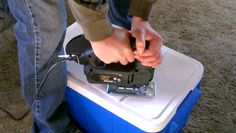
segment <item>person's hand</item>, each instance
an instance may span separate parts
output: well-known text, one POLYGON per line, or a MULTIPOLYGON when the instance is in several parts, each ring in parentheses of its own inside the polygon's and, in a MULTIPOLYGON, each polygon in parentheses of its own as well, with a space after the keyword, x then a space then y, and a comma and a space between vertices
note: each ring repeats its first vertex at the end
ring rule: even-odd
POLYGON ((124 65, 128 64, 128 62, 132 62, 135 60, 133 51, 132 50, 130 44, 130 39, 129 41, 130 34, 127 30, 123 29, 114 28, 113 31, 112 35, 105 39, 100 41, 90 41, 92 48, 96 56, 102 61, 107 64, 112 63, 119 62, 124 65))
POLYGON ((142 65, 151 67, 155 67, 159 66, 162 60, 161 48, 163 41, 162 37, 151 27, 149 22, 142 19, 143 18, 137 17, 133 17, 132 20, 132 25, 131 32, 132 36, 136 38, 136 51, 134 51, 135 57, 136 59, 140 61, 142 65), (149 46, 148 49, 145 49, 146 43, 145 45, 145 40, 149 42, 149 46))

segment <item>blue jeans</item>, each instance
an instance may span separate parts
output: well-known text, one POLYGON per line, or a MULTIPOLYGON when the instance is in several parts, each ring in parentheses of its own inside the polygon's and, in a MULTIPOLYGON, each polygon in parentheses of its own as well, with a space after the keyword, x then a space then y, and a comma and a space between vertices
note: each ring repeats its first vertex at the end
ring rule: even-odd
MULTIPOLYGON (((18 55, 20 71, 21 84, 23 96, 29 106, 30 105, 39 89, 39 85, 45 74, 54 63, 58 60, 57 57, 59 54, 63 54, 62 46, 67 25, 66 21, 67 15, 64 0, 8 0, 9 7, 17 22, 14 30, 17 41, 18 55)), ((66 86, 66 65, 62 64, 51 72, 44 84, 41 92, 32 111, 34 121, 32 129, 32 132, 53 133, 69 132, 73 130, 73 125, 70 125, 70 120, 67 113, 67 108, 64 93, 66 86)), ((128 7, 129 2, 117 0, 112 0, 110 3, 109 17, 112 23, 130 29, 130 19, 127 15, 128 7)))

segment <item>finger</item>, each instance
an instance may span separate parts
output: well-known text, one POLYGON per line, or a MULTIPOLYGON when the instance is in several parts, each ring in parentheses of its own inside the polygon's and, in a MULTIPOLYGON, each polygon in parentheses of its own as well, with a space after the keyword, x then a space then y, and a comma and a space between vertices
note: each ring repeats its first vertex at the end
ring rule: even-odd
POLYGON ((162 36, 159 34, 154 30, 148 30, 150 31, 146 33, 145 39, 148 40, 158 39, 159 42, 162 42, 163 40, 162 36))
POLYGON ((138 55, 143 57, 154 56, 155 54, 156 53, 148 49, 146 50, 141 54, 137 53, 138 55))
POLYGON ((150 57, 138 57, 138 60, 143 63, 147 63, 154 62, 157 60, 159 60, 159 59, 153 56, 148 56, 150 57))
POLYGON ((160 56, 155 57, 157 56, 143 57, 139 56, 138 58, 137 56, 137 60, 141 62, 142 63, 152 63, 157 61, 161 61, 162 59, 161 60, 160 56))
POLYGON ((144 31, 140 30, 136 30, 131 32, 133 37, 137 38, 136 39, 136 48, 138 52, 139 53, 143 53, 145 49, 145 44, 146 46, 145 41, 145 35, 144 31))
POLYGON ((112 61, 104 60, 100 60, 106 64, 108 64, 112 63, 112 61))
MULTIPOLYGON (((156 59, 156 60, 150 62, 146 62, 144 61, 140 63, 145 66, 156 67, 160 65, 163 59, 163 55, 161 54, 159 54, 157 58, 156 59)), ((139 58, 140 58, 140 57, 139 56, 139 58)))
POLYGON ((147 33, 146 38, 145 39, 149 41, 149 45, 148 49, 154 52, 156 52, 160 50, 163 44, 163 40, 161 36, 157 33, 156 32, 152 34, 154 36, 152 36, 147 33))
POLYGON ((117 63, 120 61, 117 59, 111 59, 107 60, 103 60, 105 61, 102 60, 100 60, 106 64, 117 63))
MULTIPOLYGON (((134 51, 134 54, 137 55, 137 54, 144 57, 157 55, 158 54, 160 53, 161 47, 163 45, 158 45, 154 47, 150 47, 144 51, 144 52, 140 54, 136 51, 134 51)), ((152 45, 157 45, 155 44, 154 44, 152 45)))
MULTIPOLYGON (((133 62, 135 60, 133 50, 132 52, 131 48, 127 48, 129 49, 125 49, 124 52, 125 55, 127 60, 129 61, 127 62, 133 62)), ((122 59, 122 56, 121 57, 122 59)))
POLYGON ((128 60, 126 58, 122 58, 118 61, 123 65, 127 65, 128 64, 128 60))
POLYGON ((154 52, 159 52, 163 44, 162 40, 161 42, 160 39, 156 38, 154 39, 149 41, 150 44, 148 49, 154 52))
POLYGON ((156 60, 158 61, 147 63, 140 63, 144 66, 153 67, 157 67, 161 64, 161 60, 156 60))
POLYGON ((134 55, 145 56, 143 57, 148 56, 153 56, 155 54, 153 52, 147 49, 148 50, 146 50, 141 54, 139 54, 135 49, 134 53, 133 51, 134 55))
POLYGON ((118 63, 120 61, 116 60, 114 61, 112 62, 114 63, 118 63))
POLYGON ((131 52, 130 51, 127 55, 127 58, 128 62, 133 62, 135 59, 134 54, 131 52))

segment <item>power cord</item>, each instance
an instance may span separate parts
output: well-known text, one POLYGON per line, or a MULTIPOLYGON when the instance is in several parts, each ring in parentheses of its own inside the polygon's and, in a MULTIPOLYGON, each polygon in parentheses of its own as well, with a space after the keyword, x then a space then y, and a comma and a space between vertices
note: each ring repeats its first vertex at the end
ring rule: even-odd
POLYGON ((7 116, 11 118, 11 119, 15 121, 19 121, 26 117, 33 108, 36 102, 36 100, 38 97, 42 89, 42 87, 45 81, 52 70, 57 66, 63 63, 68 60, 71 61, 79 62, 78 61, 78 56, 74 55, 60 55, 57 57, 62 58, 64 58, 58 61, 54 64, 52 65, 43 78, 43 79, 40 83, 39 90, 36 94, 33 101, 24 114, 19 117, 14 116, 13 114, 2 106, 0 104, 0 111, 2 111, 7 114, 7 116))

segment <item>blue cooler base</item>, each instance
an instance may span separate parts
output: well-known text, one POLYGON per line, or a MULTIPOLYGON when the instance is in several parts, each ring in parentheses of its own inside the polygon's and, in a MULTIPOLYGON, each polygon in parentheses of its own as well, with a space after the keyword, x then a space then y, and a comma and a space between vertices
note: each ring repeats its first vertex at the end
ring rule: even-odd
MULTIPOLYGON (((83 96, 72 89, 68 87, 66 91, 67 101, 68 99, 69 112, 70 114, 77 123, 84 129, 88 132, 91 133, 141 133, 145 132, 143 131, 112 113, 83 96)), ((180 132, 183 128, 187 121, 192 109, 197 102, 200 97, 201 94, 200 89, 200 83, 199 83, 194 90, 189 93, 185 99, 178 108, 176 113, 164 129, 159 132, 160 133, 173 133, 180 132)))

